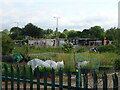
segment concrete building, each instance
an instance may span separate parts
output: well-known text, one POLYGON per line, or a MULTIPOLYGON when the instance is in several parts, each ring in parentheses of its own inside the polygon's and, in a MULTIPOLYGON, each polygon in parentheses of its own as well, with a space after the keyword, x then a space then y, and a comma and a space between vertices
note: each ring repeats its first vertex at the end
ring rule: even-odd
POLYGON ((83 38, 79 39, 67 39, 64 41, 73 43, 73 45, 84 46, 99 46, 103 44, 102 40, 93 39, 87 38, 83 38))
POLYGON ((28 40, 28 45, 40 47, 55 47, 56 46, 55 42, 56 44, 56 40, 54 39, 40 39, 36 40, 28 40))
MULTIPOLYGON (((32 46, 41 47, 62 47, 64 43, 70 42, 73 43, 73 44, 75 47, 80 46, 94 46, 92 47, 97 46, 111 44, 113 44, 113 42, 109 40, 100 40, 88 38, 81 38, 79 39, 56 39, 58 40, 54 39, 40 39, 32 40, 28 40, 28 45, 32 46)), ((17 40, 14 42, 17 46, 17 44, 21 45, 20 44, 22 45, 22 41, 21 40, 17 40)))

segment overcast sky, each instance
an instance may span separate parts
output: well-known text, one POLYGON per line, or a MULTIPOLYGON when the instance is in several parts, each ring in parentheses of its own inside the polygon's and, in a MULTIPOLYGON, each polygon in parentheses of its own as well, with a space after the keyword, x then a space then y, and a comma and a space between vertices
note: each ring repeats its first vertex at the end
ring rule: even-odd
POLYGON ((118 1, 120 0, 0 0, 0 18, 1 16, 0 25, 1 25, 0 30, 9 29, 14 26, 24 27, 27 23, 32 23, 40 27, 40 28, 47 29, 49 28, 55 30, 56 26, 56 19, 52 17, 60 17, 58 21, 59 25, 59 31, 63 31, 64 29, 73 30, 77 30, 81 31, 84 29, 90 28, 92 26, 98 25, 106 29, 113 27, 117 27, 118 25, 118 1))

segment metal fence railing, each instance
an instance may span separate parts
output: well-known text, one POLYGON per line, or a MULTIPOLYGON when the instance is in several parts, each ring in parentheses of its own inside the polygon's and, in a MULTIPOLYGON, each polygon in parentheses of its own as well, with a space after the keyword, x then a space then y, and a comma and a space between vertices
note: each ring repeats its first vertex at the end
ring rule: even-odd
MULTIPOLYGON (((43 73, 43 80, 41 80, 40 74, 41 74, 39 69, 38 66, 33 74, 33 72, 31 68, 29 69, 29 73, 30 77, 28 80, 27 77, 28 71, 26 70, 26 66, 24 66, 22 71, 23 76, 21 77, 20 69, 21 69, 18 64, 16 67, 10 66, 8 70, 8 66, 4 65, 3 67, 5 71, 4 75, 2 77, 2 85, 3 83, 2 87, 3 89, 8 90, 10 88, 12 89, 10 90, 14 90, 14 88, 18 88, 16 89, 19 90, 22 88, 25 90, 28 88, 30 88, 30 90, 33 90, 35 88, 38 90, 40 90, 40 88, 45 88, 43 89, 52 88, 50 89, 55 90, 57 88, 61 90, 62 89, 78 89, 82 88, 86 90, 88 89, 92 89, 94 88, 96 90, 101 87, 98 87, 99 81, 99 77, 98 77, 96 72, 92 73, 92 80, 89 80, 89 77, 87 73, 83 74, 80 73, 80 68, 78 71, 74 76, 75 76, 75 78, 73 81, 72 76, 73 76, 71 72, 66 72, 66 76, 65 76, 62 69, 60 69, 57 73, 56 75, 56 71, 53 69, 52 68, 49 72, 49 75, 48 74, 46 70, 46 68, 44 68, 43 73), (93 83, 92 86, 93 87, 89 87, 89 83, 93 83), (65 84, 64 85, 65 78, 66 77, 66 79, 67 83, 65 84), (51 76, 50 80, 48 80, 48 76, 50 76, 51 76), (10 73, 8 73, 9 71, 10 69, 10 73), (15 72, 16 73, 16 77, 15 74, 15 72), (55 78, 58 77, 58 79, 55 78), (58 81, 58 82, 55 81, 59 80, 58 81), (74 83, 71 82, 76 82, 74 83), (15 71, 16 68, 16 72, 15 71)), ((107 90, 109 88, 108 85, 108 80, 109 80, 106 73, 103 73, 102 76, 102 78, 100 79, 102 83, 101 89, 102 88, 103 90, 107 90)), ((112 84, 113 86, 111 87, 115 90, 118 90, 118 77, 116 73, 115 72, 112 76, 112 80, 113 84, 112 84)))

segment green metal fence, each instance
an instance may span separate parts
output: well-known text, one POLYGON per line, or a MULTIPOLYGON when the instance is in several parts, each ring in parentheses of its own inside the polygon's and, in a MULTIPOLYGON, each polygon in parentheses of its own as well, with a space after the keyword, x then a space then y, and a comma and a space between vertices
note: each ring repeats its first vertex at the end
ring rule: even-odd
MULTIPOLYGON (((28 87, 28 83, 29 85, 29 89, 32 90, 35 88, 38 90, 40 90, 40 88, 44 88, 44 90, 48 90, 46 89, 51 88, 53 90, 55 90, 57 88, 61 90, 63 89, 67 89, 69 90, 74 89, 78 89, 82 88, 86 90, 91 89, 95 88, 93 89, 97 90, 99 88, 98 85, 98 80, 99 80, 96 72, 95 71, 92 75, 92 79, 94 80, 90 81, 91 82, 93 86, 92 88, 88 87, 88 82, 89 82, 88 80, 89 78, 87 73, 83 74, 80 73, 80 68, 78 71, 75 75, 75 85, 72 84, 73 81, 71 77, 72 77, 72 73, 68 71, 66 74, 67 80, 67 84, 65 84, 63 83, 64 79, 64 74, 62 69, 59 70, 57 74, 56 73, 56 72, 53 68, 50 72, 51 78, 50 82, 48 82, 48 78, 47 78, 48 76, 46 70, 46 68, 44 68, 43 77, 43 81, 40 80, 40 74, 41 74, 39 70, 39 68, 36 68, 35 72, 33 73, 32 69, 30 67, 30 79, 27 79, 26 66, 24 66, 22 73, 23 71, 23 78, 21 79, 20 71, 20 67, 18 65, 15 67, 14 67, 11 65, 9 69, 11 73, 8 73, 8 66, 4 65, 3 67, 5 70, 4 76, 2 76, 2 80, 4 83, 4 89, 7 90, 10 88, 12 89, 10 90, 14 90, 15 88, 15 87, 19 90, 22 88, 24 89, 22 90, 26 90, 28 87), (15 73, 14 68, 18 69, 17 70, 17 74, 15 78, 14 76, 16 75, 14 75, 15 73), (56 84, 56 76, 60 77, 59 78, 59 80, 56 84), (35 74, 36 76, 33 75, 35 74), (9 83, 10 81, 10 85, 9 83)), ((108 78, 106 73, 103 73, 102 76, 102 84, 103 82, 102 88, 103 90, 107 90, 109 88, 108 85, 108 78)), ((112 75, 113 89, 114 90, 118 90, 118 77, 115 72, 115 74, 112 75)))

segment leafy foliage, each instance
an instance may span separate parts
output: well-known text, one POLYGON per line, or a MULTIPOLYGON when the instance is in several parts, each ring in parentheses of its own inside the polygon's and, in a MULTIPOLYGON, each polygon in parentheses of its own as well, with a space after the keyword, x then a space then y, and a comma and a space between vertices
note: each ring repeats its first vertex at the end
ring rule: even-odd
POLYGON ((116 50, 116 46, 114 45, 105 45, 97 47, 98 51, 101 52, 114 52, 116 50))
POLYGON ((43 29, 39 28, 31 23, 29 23, 22 29, 23 31, 23 35, 26 35, 37 38, 42 38, 43 36, 43 32, 44 34, 43 29))
POLYGON ((13 39, 17 39, 18 36, 19 38, 23 36, 20 36, 22 32, 22 29, 18 27, 12 27, 10 31, 10 37, 13 39))
POLYGON ((6 29, 2 31, 2 34, 6 34, 9 35, 10 33, 10 31, 6 29))
POLYGON ((11 51, 14 49, 13 45, 13 41, 8 35, 4 34, 2 36, 2 55, 7 55, 13 52, 11 51))
POLYGON ((64 43, 63 45, 63 49, 65 53, 68 53, 72 51, 73 49, 73 44, 69 42, 68 43, 64 43))

